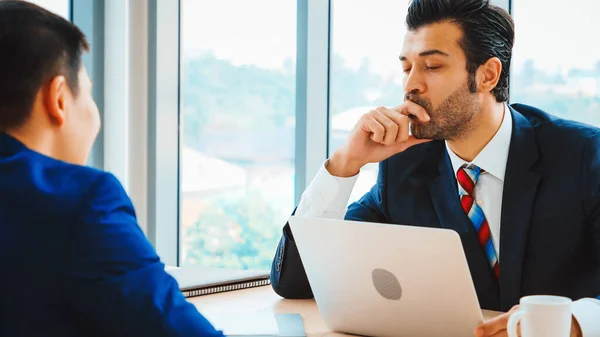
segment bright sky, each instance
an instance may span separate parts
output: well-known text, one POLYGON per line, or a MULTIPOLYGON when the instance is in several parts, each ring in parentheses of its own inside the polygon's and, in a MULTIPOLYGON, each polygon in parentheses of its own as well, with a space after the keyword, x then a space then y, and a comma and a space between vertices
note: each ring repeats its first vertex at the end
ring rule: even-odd
MULTIPOLYGON (((280 67, 286 57, 295 57, 296 17, 296 0, 183 0, 183 43, 184 57, 193 55, 200 50, 212 49, 218 57, 240 63, 246 63, 269 67, 280 67)), ((600 10, 600 1, 579 0, 556 0, 514 0, 514 18, 516 22, 516 41, 513 62, 518 69, 526 58, 534 58, 536 66, 555 72, 561 65, 564 71, 574 66, 590 68, 600 59, 600 45, 592 33, 600 30, 600 22, 594 17, 600 10)), ((378 72, 399 72, 397 59, 405 32, 404 21, 408 0, 332 0, 332 45, 334 52, 343 56, 350 65, 358 66, 363 57, 369 57, 378 72)))
MULTIPOLYGON (((199 51, 212 50, 219 57, 239 63, 260 65, 264 67, 275 68, 281 67, 286 58, 295 59, 296 49, 296 0, 219 0, 182 0, 182 36, 184 57, 194 56, 199 51)), ((342 55, 350 65, 358 67, 363 57, 368 57, 382 70, 388 71, 399 66, 398 55, 405 30, 403 24, 407 0, 344 0, 333 2, 333 23, 332 46, 336 52, 342 55)))
POLYGON ((28 0, 28 1, 36 4, 64 17, 68 19, 69 15, 69 0, 28 0))
MULTIPOLYGON (((280 68, 286 58, 295 58, 296 42, 296 0, 182 0, 182 50, 185 58, 206 50, 213 50, 217 56, 240 64, 253 64, 270 68, 280 68)), ((595 35, 600 29, 600 22, 596 17, 600 9, 600 1, 581 0, 514 0, 513 16, 516 22, 516 40, 513 62, 517 70, 526 58, 534 59, 536 66, 550 71, 567 70, 572 67, 592 68, 600 58, 600 46, 595 35)), ((332 47, 335 53, 342 55, 348 64, 357 68, 363 57, 369 58, 376 72, 399 74, 399 64, 397 60, 405 31, 403 23, 408 0, 332 0, 332 47)), ((62 15, 68 16, 69 0, 30 0, 62 15)))
POLYGON ((600 1, 594 0, 513 0, 513 17, 515 21, 515 43, 513 59, 519 67, 526 58, 532 58, 538 68, 543 68, 549 71, 556 70, 561 64, 564 71, 573 67, 584 68, 592 68, 596 62, 600 60, 600 46, 597 35, 600 30, 600 22, 597 15, 600 10, 600 1))

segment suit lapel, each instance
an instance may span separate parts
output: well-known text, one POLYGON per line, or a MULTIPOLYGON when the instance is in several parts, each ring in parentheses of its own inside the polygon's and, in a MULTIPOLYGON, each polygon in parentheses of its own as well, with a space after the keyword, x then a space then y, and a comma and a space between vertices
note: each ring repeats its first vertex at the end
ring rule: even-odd
POLYGON ((480 303, 484 309, 498 310, 500 302, 499 297, 498 284, 491 271, 484 253, 479 245, 475 231, 468 217, 462 209, 458 194, 458 188, 451 162, 443 142, 441 143, 436 154, 438 161, 438 175, 434 177, 429 183, 429 191, 432 202, 441 226, 444 228, 455 230, 460 236, 472 277, 480 303))
POLYGON ((440 149, 439 158, 438 175, 433 178, 429 184, 430 195, 439 220, 442 227, 455 230, 459 233, 464 233, 469 232, 471 226, 467 216, 456 212, 458 210, 462 211, 458 194, 458 188, 450 159, 444 146, 443 151, 440 149))
POLYGON ((518 303, 521 295, 521 285, 523 262, 529 231, 532 210, 534 203, 540 176, 537 172, 532 171, 532 166, 538 158, 537 146, 535 142, 533 127, 529 121, 514 109, 510 108, 513 119, 513 126, 504 184, 501 217, 500 240, 500 284, 501 304, 502 310, 508 310, 513 305, 518 303))

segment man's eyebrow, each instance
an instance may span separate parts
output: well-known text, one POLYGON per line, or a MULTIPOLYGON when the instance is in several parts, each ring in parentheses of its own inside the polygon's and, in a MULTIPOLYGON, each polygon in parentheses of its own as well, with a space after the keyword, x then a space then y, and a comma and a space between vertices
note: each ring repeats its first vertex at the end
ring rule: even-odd
MULTIPOLYGON (((430 49, 432 50, 427 50, 420 53, 419 52, 419 57, 423 57, 432 55, 436 55, 449 56, 448 54, 440 50, 436 49, 430 49)), ((406 61, 408 59, 404 56, 402 55, 401 54, 399 58, 401 62, 402 61, 406 61)))

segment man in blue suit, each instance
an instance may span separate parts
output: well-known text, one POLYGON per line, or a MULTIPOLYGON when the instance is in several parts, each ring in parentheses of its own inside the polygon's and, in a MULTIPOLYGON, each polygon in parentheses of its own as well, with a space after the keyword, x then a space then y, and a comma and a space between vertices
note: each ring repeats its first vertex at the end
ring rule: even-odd
POLYGON ((3 275, 0 279, 0 336, 223 336, 182 295, 175 280, 164 271, 164 266, 138 226, 132 204, 118 180, 110 174, 84 166, 100 126, 98 110, 92 98, 90 80, 81 62, 82 53, 88 50, 86 39, 79 29, 64 19, 28 2, 0 0, 0 254, 3 264, 3 275))
MULTIPOLYGON (((347 140, 326 162, 305 192, 296 210, 296 215, 345 219, 452 229, 459 233, 482 309, 507 311, 518 304, 520 297, 532 294, 555 294, 574 298, 572 336, 600 337, 600 303, 594 298, 600 295, 600 130, 586 125, 554 117, 533 107, 517 104, 508 106, 508 77, 514 37, 514 23, 507 12, 485 0, 413 0, 409 6, 406 22, 408 28, 400 58, 404 73, 405 102, 394 108, 380 107, 363 115, 347 140), (360 168, 369 162, 380 162, 377 182, 369 192, 346 209, 348 199, 360 168)), ((271 280, 276 293, 288 298, 309 298, 313 296, 294 242, 293 234, 286 224, 272 267, 271 280)), ((507 314, 483 324, 474 332, 478 336, 506 336, 507 314)))

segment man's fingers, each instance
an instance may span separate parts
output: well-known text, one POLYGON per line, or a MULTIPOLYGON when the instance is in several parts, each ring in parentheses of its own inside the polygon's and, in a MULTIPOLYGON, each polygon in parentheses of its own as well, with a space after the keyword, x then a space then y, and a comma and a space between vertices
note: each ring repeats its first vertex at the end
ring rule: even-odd
POLYGON ((381 107, 362 116, 362 119, 359 123, 362 130, 370 134, 369 138, 373 141, 387 146, 392 145, 400 151, 412 146, 430 141, 430 139, 418 139, 409 134, 410 122, 409 118, 395 110, 381 107))
POLYGON ((399 129, 399 125, 395 121, 389 117, 383 112, 376 110, 372 112, 373 117, 382 125, 383 125, 385 129, 385 133, 384 138, 382 142, 383 144, 388 145, 392 144, 396 141, 398 134, 399 129))
POLYGON ((397 124, 400 125, 408 122, 408 118, 403 114, 396 110, 383 107, 380 107, 375 110, 381 113, 393 121, 397 124))
MULTIPOLYGON (((498 332, 490 337, 508 337, 508 332, 507 330, 503 330, 499 332, 498 332)), ((517 333, 519 337, 521 336, 520 327, 520 325, 518 325, 517 333)))
POLYGON ((507 327, 508 319, 510 316, 511 312, 509 312, 496 317, 485 322, 483 324, 476 328, 475 333, 475 337, 491 337, 498 333, 498 332, 505 331, 507 327))
POLYGON ((369 115, 363 116, 364 120, 362 123, 362 130, 368 133, 372 133, 370 137, 372 141, 379 143, 383 141, 385 134, 385 130, 384 126, 379 123, 376 119, 369 115))
MULTIPOLYGON (((475 329, 475 337, 495 337, 499 333, 506 333, 508 321, 511 315, 519 309, 519 305, 515 305, 508 312, 491 319, 485 322, 475 329)), ((520 336, 520 326, 518 326, 519 334, 520 336)), ((506 336, 501 334, 498 336, 506 336)))
POLYGON ((385 107, 381 107, 376 110, 383 114, 390 119, 397 125, 398 129, 397 133, 396 138, 393 142, 398 142, 406 140, 409 136, 410 120, 409 118, 395 110, 386 108, 385 107))
POLYGON ((420 121, 425 122, 430 122, 430 117, 425 109, 421 106, 411 101, 407 100, 402 104, 392 109, 408 117, 413 116, 417 117, 420 121))

